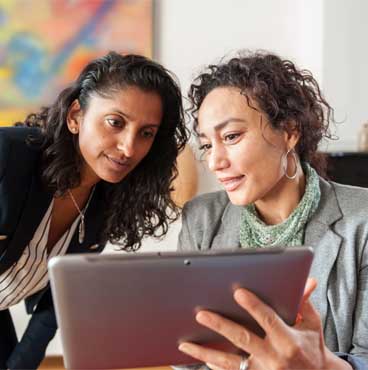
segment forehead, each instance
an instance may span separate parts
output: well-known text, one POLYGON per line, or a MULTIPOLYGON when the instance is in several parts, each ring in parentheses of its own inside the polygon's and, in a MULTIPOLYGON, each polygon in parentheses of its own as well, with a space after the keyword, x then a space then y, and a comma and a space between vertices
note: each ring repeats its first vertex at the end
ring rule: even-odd
POLYGON ((246 96, 242 94, 240 89, 235 87, 219 87, 211 91, 204 99, 199 109, 198 116, 198 123, 200 127, 204 125, 215 125, 231 118, 240 118, 244 120, 250 121, 259 116, 260 110, 255 101, 249 97, 249 104, 246 96))
POLYGON ((110 91, 104 96, 93 94, 90 98, 88 106, 90 110, 103 112, 107 112, 117 110, 121 111, 126 114, 136 116, 136 115, 143 116, 152 116, 160 120, 162 115, 162 101, 161 97, 157 92, 144 90, 136 87, 127 86, 119 89, 115 89, 110 91))
POLYGON ((104 92, 100 93, 96 92, 91 94, 90 100, 99 100, 103 99, 112 103, 116 102, 128 104, 139 102, 143 100, 153 100, 153 103, 161 103, 161 97, 158 92, 153 91, 149 90, 145 90, 135 86, 126 86, 122 87, 118 87, 112 88, 104 92))

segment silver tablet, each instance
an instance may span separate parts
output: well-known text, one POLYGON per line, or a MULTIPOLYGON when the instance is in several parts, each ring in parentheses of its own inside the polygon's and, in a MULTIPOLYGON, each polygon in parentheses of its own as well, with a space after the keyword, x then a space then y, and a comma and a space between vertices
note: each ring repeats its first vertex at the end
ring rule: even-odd
POLYGON ((191 341, 229 350, 232 346, 221 337, 196 323, 194 315, 201 308, 210 309, 245 325, 262 336, 262 331, 252 319, 235 302, 232 295, 235 287, 247 287, 274 308, 288 324, 293 324, 313 257, 311 248, 286 248, 181 254, 176 253, 95 255, 71 255, 52 258, 49 264, 51 284, 57 318, 60 330, 66 368, 77 369, 127 368, 194 363, 193 359, 178 351, 178 344, 183 341, 191 341))

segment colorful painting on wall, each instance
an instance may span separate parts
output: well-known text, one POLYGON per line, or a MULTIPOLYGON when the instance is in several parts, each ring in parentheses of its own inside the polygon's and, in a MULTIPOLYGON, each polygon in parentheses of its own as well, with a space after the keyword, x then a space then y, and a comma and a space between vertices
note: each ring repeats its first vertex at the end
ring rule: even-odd
POLYGON ((23 120, 28 113, 36 111, 41 107, 51 103, 65 86, 76 77, 84 65, 90 60, 112 50, 124 53, 134 53, 152 56, 153 23, 152 18, 152 0, 0 0, 0 125, 8 125, 19 120, 23 120))

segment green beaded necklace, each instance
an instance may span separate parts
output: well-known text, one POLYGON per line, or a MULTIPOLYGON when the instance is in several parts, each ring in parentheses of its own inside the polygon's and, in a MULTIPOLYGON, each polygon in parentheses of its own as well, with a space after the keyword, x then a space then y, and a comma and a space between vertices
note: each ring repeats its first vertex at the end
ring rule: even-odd
POLYGON ((259 219, 255 206, 251 204, 243 208, 241 216, 240 233, 240 243, 242 247, 249 248, 258 248, 280 246, 297 246, 303 244, 304 234, 305 227, 308 221, 317 209, 320 199, 319 177, 315 170, 307 163, 303 163, 303 168, 306 175, 306 188, 303 197, 297 207, 284 222, 276 225, 268 225, 259 219))

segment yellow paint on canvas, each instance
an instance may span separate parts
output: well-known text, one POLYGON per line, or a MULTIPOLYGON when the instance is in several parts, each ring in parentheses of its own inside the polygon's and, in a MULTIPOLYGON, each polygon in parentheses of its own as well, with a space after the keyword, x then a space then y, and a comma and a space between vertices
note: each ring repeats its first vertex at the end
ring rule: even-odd
POLYGON ((0 112, 0 126, 7 126, 11 125, 16 122, 20 122, 24 121, 25 118, 29 112, 28 112, 24 110, 7 110, 1 109, 0 112))
POLYGON ((12 72, 10 68, 4 68, 6 67, 2 68, 0 66, 0 79, 10 78, 12 74, 12 72))

